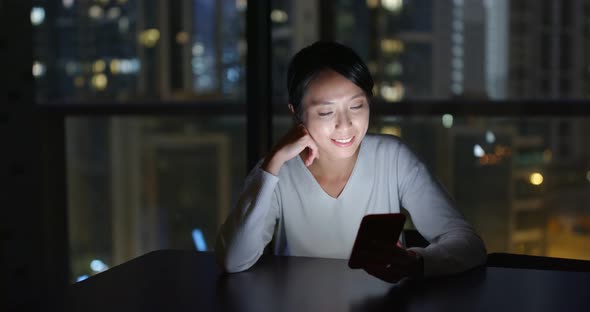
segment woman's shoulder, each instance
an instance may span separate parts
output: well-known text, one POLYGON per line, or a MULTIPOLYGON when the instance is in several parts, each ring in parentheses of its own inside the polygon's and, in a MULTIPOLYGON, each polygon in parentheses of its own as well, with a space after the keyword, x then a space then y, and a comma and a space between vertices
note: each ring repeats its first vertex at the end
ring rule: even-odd
POLYGON ((374 155, 374 161, 378 161, 381 159, 386 159, 391 160, 392 158, 404 162, 408 161, 411 162, 415 162, 418 158, 416 154, 412 150, 401 138, 393 135, 385 134, 367 134, 363 142, 366 153, 374 155))
POLYGON ((402 140, 398 137, 393 135, 385 134, 371 133, 367 133, 363 141, 367 148, 374 151, 381 150, 387 150, 391 153, 391 150, 396 150, 400 148, 405 147, 405 145, 402 140))

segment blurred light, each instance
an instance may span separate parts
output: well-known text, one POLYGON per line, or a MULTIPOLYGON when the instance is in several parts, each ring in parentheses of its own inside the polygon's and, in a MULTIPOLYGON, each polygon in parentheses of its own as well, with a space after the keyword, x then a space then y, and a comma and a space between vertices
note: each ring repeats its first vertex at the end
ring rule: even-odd
POLYGON ((404 94, 404 89, 403 85, 399 82, 396 82, 392 84, 394 85, 389 85, 385 84, 381 86, 381 90, 380 91, 381 95, 384 99, 388 101, 395 102, 399 101, 403 98, 404 94))
POLYGON ((445 128, 451 128, 453 125, 453 115, 449 114, 444 114, 442 117, 442 123, 445 128))
POLYGON ((489 144, 493 144, 494 143, 496 139, 495 135, 492 131, 488 130, 487 132, 486 130, 486 142, 491 143, 489 144))
POLYGON ((186 44, 189 42, 190 38, 190 37, 189 33, 185 31, 181 31, 176 34, 176 42, 179 44, 186 44))
POLYGON ((463 6, 463 0, 453 0, 453 4, 456 6, 463 6))
POLYGON ((62 3, 65 8, 71 8, 73 6, 74 2, 74 0, 63 0, 62 3))
POLYGON ((403 69, 402 64, 396 61, 396 62, 391 63, 387 64, 385 68, 385 72, 390 75, 397 76, 402 74, 403 73, 403 69))
POLYGON ((226 72, 226 79, 232 82, 236 82, 239 78, 239 70, 235 68, 229 68, 226 72))
POLYGON ((82 88, 84 86, 85 82, 85 80, 83 76, 76 76, 74 79, 74 85, 79 88, 82 88))
POLYGON ((160 38, 160 33, 158 29, 151 28, 153 29, 148 29, 141 32, 139 36, 139 39, 140 43, 149 48, 154 47, 158 42, 160 38))
POLYGON ((118 0, 116 1, 120 4, 125 4, 129 1, 127 0, 118 0))
POLYGON ((532 173, 529 178, 530 183, 537 186, 542 184, 544 179, 543 178, 543 177, 540 173, 536 172, 534 173, 532 173))
POLYGON ((76 74, 79 70, 79 67, 77 63, 73 61, 70 61, 66 63, 65 68, 66 72, 68 75, 72 75, 76 74))
POLYGON ((46 71, 46 68, 44 64, 38 61, 35 61, 33 64, 32 69, 32 73, 34 77, 39 77, 44 75, 46 71))
POLYGON ((105 263, 100 260, 96 259, 95 259, 90 262, 90 267, 92 271, 96 272, 100 272, 104 271, 108 269, 108 267, 105 263))
POLYGON ((452 23, 453 32, 454 31, 459 32, 463 32, 464 28, 463 29, 464 25, 463 22, 459 20, 454 20, 452 23))
POLYGON ((193 45, 192 52, 193 56, 199 56, 203 55, 205 51, 204 47, 202 43, 197 42, 193 45))
POLYGON ((473 153, 475 157, 483 157, 485 155, 485 151, 484 150, 479 144, 475 144, 473 149, 473 153))
POLYGON ((91 18, 98 19, 102 17, 104 13, 102 8, 100 6, 96 5, 93 5, 89 8, 88 13, 91 18))
POLYGON ((394 39, 382 39, 380 44, 382 52, 387 53, 400 53, 404 51, 404 44, 402 41, 394 39))
POLYGON ((586 175, 587 180, 590 182, 590 171, 588 171, 586 175))
POLYGON ((116 74, 120 73, 121 61, 117 59, 112 59, 109 64, 109 68, 111 73, 116 74))
POLYGON ((451 85, 451 89, 454 94, 461 94, 463 91, 463 86, 459 83, 454 83, 451 85))
POLYGON ((104 60, 98 60, 94 62, 93 67, 93 72, 95 73, 99 73, 104 72, 105 68, 106 68, 106 64, 104 60))
POLYGON ((547 163, 551 162, 552 158, 552 154, 551 150, 547 149, 545 151, 544 149, 543 155, 543 159, 545 163, 547 163))
POLYGON ((456 57, 452 59, 452 67, 455 69, 463 69, 464 65, 463 59, 459 57, 456 57))
POLYGON ((386 9, 393 12, 398 12, 402 9, 403 5, 403 0, 382 0, 381 3, 382 6, 386 9))
POLYGON ((379 4, 379 0, 367 0, 366 3, 367 3, 367 7, 373 9, 377 8, 379 4))
POLYGON ((511 149, 508 147, 504 145, 496 145, 495 148, 495 154, 499 157, 511 156, 511 149))
POLYGON ((110 0, 97 0, 95 1, 99 2, 104 6, 108 5, 108 4, 110 0))
POLYGON ((132 59, 124 59, 120 60, 120 67, 119 69, 122 74, 127 74, 136 73, 140 71, 141 66, 140 61, 136 58, 132 59))
POLYGON ((101 74, 94 75, 92 78, 91 83, 94 88, 98 90, 103 90, 107 87, 108 83, 108 79, 107 79, 106 75, 101 73, 101 74))
POLYGON ((463 75, 462 71, 458 70, 453 70, 451 74, 451 80, 454 82, 462 82, 463 80, 463 75))
POLYGON ((80 282, 88 278, 88 275, 84 275, 86 274, 82 275, 78 277, 77 276, 76 282, 80 282))
POLYGON ((399 137, 401 137, 401 128, 398 126, 386 126, 382 127, 380 132, 383 134, 387 134, 392 135, 399 137))
POLYGON ((464 53, 463 48, 462 46, 454 45, 452 48, 452 54, 453 56, 458 58, 462 57, 464 53))
POLYGON ((271 20, 276 23, 284 23, 288 20, 288 16, 286 12, 282 10, 274 9, 276 10, 272 10, 271 15, 271 20))
POLYGON ((118 7, 112 7, 108 10, 107 15, 107 17, 112 20, 119 18, 121 14, 121 9, 118 7))
POLYGON ((462 34, 456 32, 452 34, 452 40, 454 44, 462 45, 464 41, 464 38, 462 34))
POLYGON ((33 7, 31 10, 30 17, 31 23, 36 26, 42 24, 45 18, 46 12, 45 14, 45 9, 42 7, 33 7))
POLYGON ((247 0, 236 0, 236 9, 239 11, 244 11, 247 7, 247 0))
POLYGON ((192 236, 195 246, 198 251, 207 251, 207 247, 202 231, 199 229, 194 229, 192 232, 192 236))
POLYGON ((124 33, 128 31, 129 29, 129 19, 126 17, 121 17, 118 22, 119 31, 122 33, 124 33))

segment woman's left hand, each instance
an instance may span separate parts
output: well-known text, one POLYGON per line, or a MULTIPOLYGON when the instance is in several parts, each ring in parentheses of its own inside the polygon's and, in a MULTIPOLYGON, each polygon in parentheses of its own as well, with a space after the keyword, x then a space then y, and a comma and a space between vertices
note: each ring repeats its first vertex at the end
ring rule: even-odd
POLYGON ((421 277, 423 274, 423 261, 420 255, 413 251, 404 249, 396 245, 380 246, 372 250, 372 254, 363 268, 367 273, 387 282, 392 283, 396 283, 403 278, 408 277, 421 277))

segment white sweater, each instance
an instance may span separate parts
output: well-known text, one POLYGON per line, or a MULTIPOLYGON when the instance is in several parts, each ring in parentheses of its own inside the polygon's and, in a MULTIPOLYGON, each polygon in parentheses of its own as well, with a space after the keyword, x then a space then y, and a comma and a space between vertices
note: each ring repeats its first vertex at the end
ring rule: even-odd
POLYGON ((419 159, 399 138, 392 136, 367 134, 360 145, 360 151, 353 171, 345 187, 338 198, 331 197, 324 191, 300 158, 296 157, 285 163, 276 177, 256 166, 247 177, 244 189, 236 205, 221 228, 217 238, 216 253, 219 261, 227 272, 236 272, 248 269, 259 259, 265 247, 275 235, 274 254, 283 255, 348 259, 363 215, 382 213, 399 213, 402 206, 408 211, 416 228, 430 244, 427 248, 409 248, 423 256, 425 277, 460 272, 482 264, 486 261, 486 249, 481 239, 456 208, 448 195, 419 159))

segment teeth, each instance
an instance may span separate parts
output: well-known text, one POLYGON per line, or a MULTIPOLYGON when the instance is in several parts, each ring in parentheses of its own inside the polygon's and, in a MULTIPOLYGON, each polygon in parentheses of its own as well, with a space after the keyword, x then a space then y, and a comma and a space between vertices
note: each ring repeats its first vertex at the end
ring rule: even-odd
POLYGON ((352 139, 352 137, 347 139, 341 140, 339 140, 335 139, 336 142, 341 143, 347 143, 351 141, 352 139))

